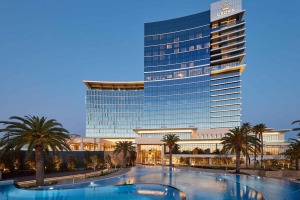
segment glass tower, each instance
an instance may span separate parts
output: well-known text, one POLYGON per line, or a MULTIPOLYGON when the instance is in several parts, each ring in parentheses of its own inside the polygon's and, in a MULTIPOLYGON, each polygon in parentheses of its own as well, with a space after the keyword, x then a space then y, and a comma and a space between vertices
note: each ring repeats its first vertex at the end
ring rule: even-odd
MULTIPOLYGON (((100 82, 84 81, 88 88, 86 98, 87 111, 86 122, 86 136, 91 137, 130 138, 139 136, 132 129, 139 129, 150 130, 141 137, 161 137, 162 133, 153 135, 151 131, 157 129, 170 131, 187 130, 197 130, 197 135, 203 132, 206 136, 220 134, 218 131, 240 126, 241 120, 241 107, 242 103, 241 90, 241 75, 246 65, 242 63, 245 57, 245 23, 243 19, 244 15, 241 0, 223 0, 212 4, 209 11, 187 16, 158 22, 146 23, 144 29, 144 82, 100 82), (209 128, 214 132, 206 133, 209 128)), ((187 139, 186 132, 181 132, 180 138, 187 139)))
POLYGON ((144 80, 145 84, 144 97, 144 114, 142 127, 150 129, 171 128, 182 128, 195 127, 199 129, 222 128, 231 128, 240 125, 241 119, 241 73, 245 66, 242 64, 245 54, 245 22, 242 20, 244 12, 241 8, 241 0, 232 0, 230 1, 220 1, 211 5, 211 10, 197 14, 169 20, 145 24, 144 49, 144 80))
POLYGON ((114 138, 132 138, 137 137, 137 134, 132 131, 139 127, 143 112, 143 94, 144 82, 103 82, 83 81, 88 88, 86 95, 86 136, 89 137, 114 138))

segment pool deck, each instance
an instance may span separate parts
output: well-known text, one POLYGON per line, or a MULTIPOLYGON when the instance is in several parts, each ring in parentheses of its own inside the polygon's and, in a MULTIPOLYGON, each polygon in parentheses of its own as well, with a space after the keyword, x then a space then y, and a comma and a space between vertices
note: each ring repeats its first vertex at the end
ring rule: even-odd
MULTIPOLYGON (((236 170, 223 170, 213 169, 209 169, 194 167, 183 166, 179 166, 175 168, 181 169, 194 171, 199 172, 217 173, 225 173, 223 172, 231 173, 235 171, 236 170)), ((291 177, 281 178, 276 178, 272 177, 272 178, 277 179, 285 180, 297 183, 300 183, 300 180, 297 180, 291 177)), ((243 169, 240 170, 243 172, 243 169)))
MULTIPOLYGON (((78 171, 68 172, 63 172, 50 174, 46 174, 45 177, 45 183, 48 182, 48 183, 53 181, 58 182, 54 185, 62 185, 76 183, 87 182, 104 179, 120 175, 129 172, 131 168, 122 168, 115 171, 111 168, 112 172, 106 175, 101 175, 100 177, 101 171, 108 171, 106 170, 99 170, 94 172, 93 170, 78 171), (94 176, 95 177, 90 177, 90 176, 94 176)), ((35 184, 35 176, 28 176, 24 177, 18 177, 10 179, 5 179, 8 180, 13 180, 21 187, 27 187, 35 184)))
MULTIPOLYGON (((98 176, 103 170, 101 170, 94 172, 91 170, 80 171, 68 172, 63 172, 50 174, 46 174, 45 177, 45 182, 50 182, 54 181, 58 182, 54 185, 63 185, 76 183, 89 182, 113 177, 128 173, 131 169, 132 168, 122 168, 120 169, 116 169, 118 170, 105 175, 98 176), (90 176, 94 176, 95 177, 90 177, 90 176)), ((231 170, 227 170, 229 171, 224 170, 214 169, 199 168, 186 166, 178 166, 175 168, 186 170, 194 171, 198 172, 215 173, 229 173, 233 171, 231 170)), ((28 176, 26 177, 19 177, 12 179, 21 187, 27 187, 35 184, 35 176, 28 176)), ((282 179, 298 183, 300 183, 300 181, 299 180, 295 180, 291 178, 283 178, 282 179)), ((277 179, 281 179, 282 178, 277 178, 277 179)), ((110 169, 113 170, 115 169, 110 169)))

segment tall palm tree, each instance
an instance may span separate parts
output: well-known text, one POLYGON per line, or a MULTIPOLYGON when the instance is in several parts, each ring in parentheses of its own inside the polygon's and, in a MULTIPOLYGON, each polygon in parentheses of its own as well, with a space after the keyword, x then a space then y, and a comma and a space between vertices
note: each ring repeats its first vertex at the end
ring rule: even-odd
MULTIPOLYGON (((248 135, 250 133, 251 129, 251 125, 248 121, 247 123, 243 123, 242 126, 245 130, 245 134, 248 135)), ((246 159, 246 168, 248 168, 248 159, 249 155, 248 150, 248 140, 247 142, 248 137, 246 137, 245 143, 246 147, 246 151, 245 155, 246 159)))
POLYGON ((120 142, 116 142, 114 153, 114 154, 119 155, 117 154, 123 153, 123 165, 121 166, 126 167, 127 158, 127 154, 130 154, 130 152, 135 151, 136 147, 132 144, 134 143, 130 141, 118 141, 120 142))
POLYGON ((165 143, 164 144, 168 146, 169 150, 169 166, 172 166, 172 152, 173 148, 180 139, 179 136, 178 136, 175 134, 167 134, 163 136, 163 140, 161 140, 165 143))
POLYGON ((262 167, 264 152, 264 145, 263 138, 263 134, 266 130, 266 125, 262 123, 257 125, 258 126, 257 129, 258 127, 259 138, 261 142, 261 151, 260 149, 261 155, 261 165, 262 167))
POLYGON ((0 132, 4 132, 6 133, 3 137, 0 142, 0 149, 3 148, 0 156, 4 155, 7 151, 20 151, 22 147, 27 148, 27 158, 32 154, 33 150, 35 151, 36 169, 36 185, 41 187, 44 183, 44 158, 45 154, 52 150, 54 154, 56 151, 71 150, 67 143, 70 138, 67 130, 63 128, 62 124, 58 123, 55 119, 46 120, 48 119, 45 117, 31 116, 20 117, 14 116, 9 118, 12 121, 0 121, 6 128, 0 129, 0 132))
MULTIPOLYGON (((292 122, 292 125, 299 123, 300 126, 300 120, 295 120, 297 121, 292 122)), ((292 131, 300 131, 300 128, 300 127, 296 127, 298 128, 293 128, 292 131)), ((298 134, 299 138, 300 136, 300 132, 298 134)))
MULTIPOLYGON (((258 167, 257 166, 257 153, 260 152, 260 148, 257 148, 257 144, 255 144, 254 157, 254 168, 258 167)), ((260 126, 256 125, 252 128, 252 132, 253 132, 256 139, 258 139, 259 129, 259 127, 260 126)))
POLYGON ((256 139, 253 135, 249 135, 245 133, 249 130, 247 128, 242 126, 240 129, 240 127, 236 127, 236 128, 230 130, 230 132, 225 134, 225 135, 226 136, 221 139, 222 140, 221 144, 223 144, 223 148, 222 151, 227 153, 236 154, 236 173, 240 173, 240 161, 241 153, 245 155, 246 151, 253 152, 255 143, 259 143, 258 139, 256 139), (246 147, 246 140, 248 145, 247 146, 247 150, 246 147))
POLYGON ((291 142, 289 146, 289 149, 286 150, 286 152, 284 152, 284 155, 288 158, 289 158, 291 162, 295 161, 296 166, 296 170, 299 170, 299 166, 300 152, 300 141, 295 139, 290 139, 290 143, 291 142))

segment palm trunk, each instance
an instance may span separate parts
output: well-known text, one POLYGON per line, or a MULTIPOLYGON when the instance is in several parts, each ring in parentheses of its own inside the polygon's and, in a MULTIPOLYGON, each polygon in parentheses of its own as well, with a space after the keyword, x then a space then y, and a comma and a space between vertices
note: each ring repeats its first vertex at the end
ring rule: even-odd
MULTIPOLYGON (((255 140, 255 144, 254 157, 254 168, 256 168, 257 164, 257 141, 255 140)), ((258 139, 257 138, 257 133, 255 133, 255 139, 258 139)))
POLYGON ((299 158, 296 158, 295 165, 296 163, 296 170, 299 170, 299 158))
POLYGON ((173 147, 169 146, 169 166, 172 167, 172 148, 173 147))
POLYGON ((246 153, 245 157, 246 155, 246 161, 245 159, 246 165, 246 170, 248 167, 248 147, 247 134, 246 137, 246 153))
POLYGON ((127 152, 123 152, 123 157, 124 155, 123 160, 123 165, 122 165, 125 169, 127 162, 127 152))
POLYGON ((240 172, 240 155, 241 151, 237 151, 236 154, 236 173, 239 174, 240 172))
POLYGON ((36 185, 39 186, 43 186, 44 184, 44 159, 43 150, 41 146, 37 145, 35 148, 35 152, 36 168, 36 185))
POLYGON ((263 134, 261 132, 261 168, 262 166, 263 161, 264 147, 263 138, 263 134))

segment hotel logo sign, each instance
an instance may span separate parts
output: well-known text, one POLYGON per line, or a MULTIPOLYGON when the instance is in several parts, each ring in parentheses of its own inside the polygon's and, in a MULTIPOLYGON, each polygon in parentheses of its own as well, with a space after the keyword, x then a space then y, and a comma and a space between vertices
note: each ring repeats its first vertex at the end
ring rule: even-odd
POLYGON ((211 21, 213 21, 221 19, 240 12, 242 11, 242 0, 222 0, 211 4, 210 14, 211 16, 211 21))
POLYGON ((229 14, 234 12, 235 11, 234 8, 230 8, 231 4, 232 3, 228 3, 226 0, 223 5, 220 6, 220 7, 222 11, 223 12, 217 13, 217 14, 218 17, 222 17, 221 16, 229 14))

